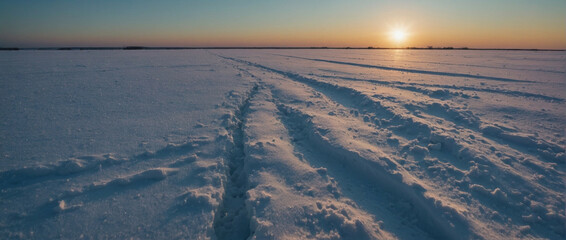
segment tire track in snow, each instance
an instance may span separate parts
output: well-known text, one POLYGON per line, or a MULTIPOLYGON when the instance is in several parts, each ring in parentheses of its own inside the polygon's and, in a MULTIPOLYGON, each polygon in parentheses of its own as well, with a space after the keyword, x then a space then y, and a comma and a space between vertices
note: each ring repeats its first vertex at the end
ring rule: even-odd
POLYGON ((251 103, 249 112, 246 117, 245 131, 246 135, 246 172, 252 176, 249 180, 250 188, 247 193, 246 205, 252 216, 252 239, 312 239, 328 236, 345 239, 394 239, 387 231, 382 230, 377 221, 365 211, 360 209, 353 201, 346 197, 342 193, 336 186, 336 181, 330 176, 326 174, 326 168, 313 168, 297 150, 292 142, 292 138, 282 122, 275 103, 271 91, 266 88, 262 87, 251 103))
MULTIPOLYGON (((458 236, 471 234, 466 223, 460 219, 457 213, 452 212, 446 208, 435 204, 433 199, 425 198, 420 191, 421 187, 416 185, 407 185, 402 182, 403 177, 399 174, 392 174, 382 165, 398 166, 389 159, 375 161, 367 159, 355 152, 352 152, 340 146, 333 145, 332 143, 326 142, 325 138, 318 135, 318 139, 312 140, 316 146, 322 149, 326 149, 333 155, 338 156, 343 159, 349 159, 352 161, 346 161, 350 166, 358 170, 366 175, 371 176, 374 182, 379 182, 382 187, 395 196, 408 200, 414 206, 423 230, 433 236, 445 239, 458 239, 458 236), (451 216, 451 222, 447 221, 443 215, 439 215, 438 212, 442 212, 451 216), (448 210, 448 212, 443 211, 448 210)), ((276 73, 297 82, 296 76, 291 74, 257 64, 237 59, 224 57, 228 59, 243 63, 276 73)), ((309 120, 304 120, 310 117, 304 116, 298 118, 311 124, 313 123, 309 120)), ((285 108, 280 108, 281 111, 285 112, 285 108)), ((317 129, 311 126, 311 129, 317 129)), ((319 131, 315 130, 310 133, 319 131)))
POLYGON ((307 125, 309 120, 303 119, 299 116, 289 113, 289 108, 278 102, 278 113, 281 117, 281 121, 293 139, 291 143, 300 156, 312 166, 317 167, 322 167, 331 176, 335 179, 339 187, 343 189, 342 194, 351 199, 365 211, 384 221, 380 226, 385 230, 394 234, 401 239, 410 238, 427 239, 434 235, 427 232, 420 228, 427 229, 422 222, 412 222, 418 217, 413 205, 405 199, 395 198, 382 188, 381 183, 374 187, 375 177, 369 174, 360 174, 357 168, 352 168, 345 164, 342 159, 314 142, 310 134, 313 130, 312 127, 307 125), (391 204, 384 206, 375 202, 384 203, 390 203, 395 202, 398 204, 391 204), (402 227, 398 226, 401 222, 402 227), (358 176, 353 179, 352 176, 358 176))
MULTIPOLYGON (((500 94, 509 96, 530 98, 534 99, 538 99, 550 102, 564 102, 564 99, 545 95, 519 91, 507 90, 485 88, 481 88, 466 86, 457 86, 437 84, 415 83, 408 83, 397 81, 387 81, 371 79, 363 79, 348 77, 327 75, 323 75, 315 74, 315 76, 323 78, 332 78, 344 80, 374 83, 385 85, 407 90, 421 93, 425 91, 417 88, 414 86, 430 87, 434 88, 447 89, 461 90, 477 92, 484 92, 489 93, 500 94)), ((431 92, 434 94, 434 91, 431 92)))
MULTIPOLYGON (((404 62, 415 63, 422 63, 438 65, 447 66, 447 65, 452 66, 470 67, 481 68, 495 69, 502 70, 508 70, 529 71, 536 72, 559 73, 566 73, 566 72, 558 70, 542 69, 533 69, 513 67, 508 67, 504 65, 504 67, 492 66, 472 64, 463 64, 447 62, 440 62, 422 61, 418 61, 404 60, 404 62)), ((396 62, 395 60, 383 59, 371 59, 373 60, 385 62, 396 62)), ((357 58, 343 57, 343 59, 361 60, 362 59, 367 60, 369 59, 361 58, 357 58)), ((280 56, 287 56, 285 55, 277 54, 273 54, 271 55, 280 56)))
MULTIPOLYGON (((317 80, 294 73, 287 72, 243 60, 231 58, 226 58, 236 61, 244 63, 282 75, 295 81, 301 82, 311 86, 327 95, 329 94, 334 95, 333 99, 341 104, 350 108, 355 108, 361 111, 372 111, 379 115, 385 116, 380 121, 375 123, 379 126, 385 123, 385 127, 400 121, 402 123, 395 128, 407 132, 411 132, 415 137, 420 134, 429 135, 434 129, 427 123, 413 117, 398 114, 391 110, 392 106, 387 106, 354 89, 317 80), (362 108, 355 104, 346 103, 350 101, 343 98, 339 92, 349 93, 350 97, 355 97, 358 101, 362 103, 362 108), (336 94, 327 92, 327 91, 336 92, 336 94)), ((525 154, 531 154, 522 147, 527 146, 537 146, 537 151, 541 157, 556 162, 560 162, 560 158, 564 158, 564 149, 541 139, 534 139, 531 137, 524 137, 506 132, 500 129, 491 130, 489 126, 474 130, 473 126, 478 124, 472 124, 470 130, 475 131, 481 130, 481 134, 494 142, 504 142, 514 149, 525 154), (552 150, 549 153, 548 149, 552 150)), ((457 142, 448 139, 447 145, 454 145, 449 142, 457 142)), ((461 146, 457 146, 458 150, 464 148, 461 146)), ((447 139, 440 137, 443 141, 447 139)))
MULTIPOLYGON (((531 210, 525 206, 523 197, 528 197, 531 192, 543 196, 549 194, 560 199, 560 194, 550 189, 560 188, 561 173, 541 167, 533 168, 537 165, 529 161, 524 161, 525 165, 530 163, 531 167, 524 165, 523 170, 527 172, 543 173, 548 176, 539 181, 528 176, 521 175, 517 170, 510 166, 505 166, 498 162, 489 159, 499 159, 494 155, 488 158, 478 151, 465 145, 466 141, 457 135, 452 136, 444 134, 438 134, 433 128, 440 128, 444 132, 452 132, 456 130, 439 126, 434 127, 424 121, 425 129, 431 129, 426 135, 430 135, 430 141, 436 144, 440 143, 442 150, 449 152, 453 157, 434 154, 439 159, 446 158, 448 163, 458 165, 453 161, 467 162, 466 168, 463 172, 457 171, 460 184, 454 185, 461 189, 474 194, 474 199, 480 201, 482 205, 491 207, 506 206, 505 208, 499 208, 497 216, 501 213, 507 216, 513 216, 513 219, 529 219, 531 210), (506 184, 507 180, 522 186, 520 192, 521 197, 509 198, 507 193, 517 194, 516 186, 506 184), (469 179, 467 183, 460 180, 469 179), (489 176, 493 174, 500 177, 489 176)), ((520 146, 536 146, 540 145, 544 148, 553 149, 559 154, 564 151, 551 145, 547 145, 545 141, 529 142, 534 140, 520 138, 516 140, 512 139, 515 135, 510 136, 512 141, 508 142, 496 136, 490 136, 489 127, 476 128, 472 124, 471 128, 456 131, 471 131, 477 135, 477 139, 486 144, 492 144, 504 152, 509 152, 510 146, 516 148, 510 148, 528 156, 531 154, 520 146), (482 140, 482 133, 485 140, 482 140)), ((340 91, 347 93, 359 102, 364 102, 369 96, 350 88, 318 81, 297 75, 298 81, 306 84, 327 95, 340 103, 350 107, 357 108, 361 111, 370 109, 351 103, 346 99, 340 99, 340 91)), ((439 174, 438 170, 443 168, 433 161, 423 161, 428 166, 427 173, 432 177, 439 174)), ((400 117, 396 120, 406 121, 405 125, 409 127, 415 122, 412 117, 400 117)), ((534 196, 533 201, 540 201, 557 203, 556 206, 561 206, 561 203, 551 199, 539 199, 534 196)), ((551 229, 555 228, 562 223, 558 222, 549 224, 551 229)), ((503 131, 498 131, 502 134, 510 134, 503 131)), ((395 132, 400 132, 387 126, 395 132)), ((291 77, 297 74, 290 73, 291 77)), ((546 218, 553 219, 552 215, 546 218)), ((518 157, 510 157, 515 160, 518 157)), ((379 107, 385 104, 378 104, 379 107)))
MULTIPOLYGON (((524 147, 536 147, 536 151, 542 158, 555 162, 560 162, 560 157, 564 153, 564 149, 544 140, 514 134, 495 126, 485 125, 480 127, 481 121, 477 120, 476 123, 462 125, 466 128, 453 129, 443 126, 430 124, 427 119, 416 118, 408 114, 399 114, 392 105, 376 99, 350 87, 346 87, 302 76, 298 74, 281 71, 259 65, 258 67, 273 71, 277 71, 288 78, 308 85, 346 107, 356 109, 360 112, 372 112, 383 117, 379 119, 372 119, 377 126, 385 127, 408 140, 419 135, 430 136, 431 143, 436 144, 440 143, 442 150, 448 151, 457 161, 466 160, 487 165, 500 170, 506 175, 510 174, 513 178, 517 177, 524 183, 530 185, 528 181, 514 171, 508 171, 508 168, 490 162, 478 153, 461 143, 468 141, 455 136, 451 136, 444 134, 439 134, 434 130, 442 130, 442 132, 451 132, 455 131, 462 132, 469 131, 474 134, 479 141, 485 143, 496 144, 497 148, 507 152, 511 149, 529 156, 533 154, 524 147), (354 104, 354 100, 363 104, 354 104), (347 94, 350 97, 344 98, 347 94)), ((452 108, 447 108, 440 105, 439 108, 446 108, 442 111, 446 113, 452 108)), ((473 170, 468 162, 466 166, 468 171, 473 170)), ((454 119, 442 118, 455 123, 454 119)), ((540 186, 531 186, 537 190, 540 186)), ((453 160, 447 161, 454 165, 453 160)), ((381 100, 389 100, 382 97, 381 100)))
MULTIPOLYGON (((378 159, 369 159, 362 154, 349 149, 334 142, 323 136, 318 128, 314 124, 311 116, 306 115, 298 110, 283 105, 279 105, 279 109, 284 118, 288 119, 287 125, 292 132, 294 128, 288 124, 290 122, 297 122, 304 127, 308 144, 313 149, 318 149, 325 152, 325 155, 334 156, 329 160, 344 164, 345 169, 352 169, 353 175, 377 184, 378 188, 387 192, 401 201, 407 201, 410 208, 417 218, 417 226, 422 230, 435 238, 444 239, 458 239, 463 236, 469 236, 469 226, 457 216, 452 216, 450 221, 445 219, 447 213, 443 207, 436 206, 432 199, 427 199, 423 194, 419 185, 405 183, 401 174, 395 172, 400 169, 389 159, 383 156, 378 159)), ((407 209, 397 209, 401 211, 407 211, 407 209)), ((316 154, 324 154, 320 152, 316 154)))
POLYGON ((359 113, 370 112, 376 114, 371 120, 369 117, 363 120, 369 122, 373 121, 377 126, 389 128, 398 134, 409 140, 416 137, 421 134, 430 134, 432 131, 431 127, 420 120, 407 116, 399 114, 394 111, 392 106, 388 106, 354 89, 324 82, 302 76, 295 73, 290 73, 239 59, 226 58, 278 74, 293 81, 302 83, 327 96, 339 104, 348 108, 357 110, 359 113), (379 120, 377 116, 381 117, 379 120))
MULTIPOLYGON (((237 59, 231 59, 236 61, 281 75, 285 78, 307 85, 324 94, 345 107, 356 109, 360 112, 373 112, 386 118, 378 119, 368 118, 367 121, 375 121, 376 127, 384 127, 398 133, 405 133, 407 137, 423 134, 427 136, 431 135, 430 140, 441 144, 443 151, 447 151, 457 159, 468 162, 467 169, 459 174, 458 178, 465 177, 465 182, 458 180, 454 186, 458 189, 474 193, 473 201, 479 200, 485 206, 498 206, 505 205, 505 208, 495 208, 514 219, 521 219, 520 212, 528 215, 531 210, 525 207, 522 197, 514 197, 518 202, 505 202, 512 199, 507 197, 506 193, 521 194, 536 192, 543 196, 548 193, 560 197, 548 188, 530 180, 528 176, 524 176, 508 166, 503 166, 501 162, 489 160, 483 154, 469 148, 461 142, 466 142, 457 135, 453 136, 442 134, 438 134, 433 131, 436 127, 420 120, 404 114, 399 115, 395 107, 381 102, 365 94, 354 89, 319 81, 296 74, 282 71, 254 63, 237 59), (499 177, 487 177, 488 173, 493 173, 499 177), (505 181, 510 181, 516 184, 511 185, 505 184, 505 181), (514 188, 521 186, 518 193, 514 188), (399 121, 402 125, 396 125, 399 121), (493 203, 494 199, 497 203, 493 203)), ((438 175, 435 169, 439 169, 437 165, 443 165, 436 161, 424 161, 434 168, 430 171, 424 171, 428 174, 438 175)), ((556 202, 549 199, 539 199, 535 196, 532 200, 547 202, 556 202)), ((436 126, 451 133, 456 129, 444 129, 444 126, 436 126)), ((482 212, 483 205, 474 211, 482 212)), ((452 157, 447 156, 448 164, 452 161, 452 157)), ((475 226, 480 229, 488 226, 475 226)), ((486 144, 491 143, 478 139, 486 144)), ((475 217, 483 218, 482 214, 475 217)), ((500 215, 495 210, 495 216, 500 215)), ((497 146, 506 149, 506 146, 497 146)), ((438 181, 433 178, 431 181, 438 181)), ((429 138, 425 138, 425 143, 429 138)))
MULTIPOLYGON (((392 110, 394 108, 374 99, 367 95, 352 88, 333 84, 313 79, 294 73, 287 72, 275 69, 258 64, 238 59, 228 58, 232 60, 250 65, 282 75, 288 78, 308 85, 329 96, 337 102, 349 108, 357 109, 361 112, 373 112, 383 118, 373 120, 377 126, 385 126, 408 139, 416 137, 419 135, 429 135, 434 132, 434 127, 422 119, 415 118, 411 116, 399 114, 392 110), (354 104, 350 99, 354 98, 362 104, 354 104), (345 93, 350 97, 344 98, 345 93), (399 122, 401 125, 394 125, 399 122)), ((564 149, 560 147, 540 139, 534 139, 531 137, 524 137, 504 131, 495 127, 485 126, 479 127, 479 123, 475 123, 466 128, 481 135, 494 142, 499 143, 505 143, 517 151, 529 155, 531 154, 522 147, 527 146, 537 146, 537 152, 544 158, 559 162, 561 157, 564 157, 564 149)), ((457 140, 447 136, 441 136, 433 135, 433 138, 445 145, 452 151, 455 157, 460 158, 458 151, 466 148, 457 142, 457 140)), ((450 110, 445 108, 445 112, 450 110)), ((454 121, 447 118, 445 120, 454 121)))
POLYGON ((233 144, 227 157, 227 181, 224 187, 225 191, 220 206, 215 214, 213 226, 216 235, 218 239, 247 239, 250 235, 250 215, 247 211, 245 204, 245 195, 248 189, 247 177, 244 169, 245 161, 244 142, 245 144, 244 127, 246 114, 249 109, 250 101, 258 91, 258 85, 255 85, 244 101, 238 108, 235 113, 233 121, 236 123, 228 127, 233 144))
MULTIPOLYGON (((492 124, 486 125, 476 116, 472 113, 468 111, 458 111, 451 107, 445 104, 433 103, 434 104, 423 106, 415 106, 421 111, 433 116, 435 116, 451 122, 456 125, 464 127, 477 135, 483 135, 483 138, 488 139, 503 146, 506 145, 517 151, 528 155, 537 154, 542 159, 552 162, 559 163, 564 160, 564 148, 558 145, 536 137, 519 133, 512 130, 506 130, 492 124), (534 148, 533 152, 530 148, 534 148)), ((541 95, 540 98, 547 101, 556 101, 560 102, 564 100, 541 95)), ((334 85, 322 81, 311 79, 312 82, 329 86, 334 85)), ((340 79, 347 80, 351 80, 350 78, 338 77, 340 79)), ((523 97, 534 97, 528 94, 523 97)), ((368 81, 373 82, 373 80, 358 80, 361 81, 368 81)), ((304 80, 306 78, 301 76, 304 80)))
POLYGON ((424 70, 409 69, 403 68, 389 67, 377 65, 362 64, 356 63, 347 62, 331 60, 321 59, 306 58, 293 56, 281 55, 282 56, 306 60, 314 61, 331 63, 335 64, 355 66, 359 67, 368 68, 372 68, 384 70, 405 72, 410 73, 443 76, 456 77, 469 78, 491 80, 497 81, 512 82, 518 82, 533 83, 533 81, 525 80, 519 80, 506 78, 496 77, 477 75, 457 73, 443 72, 424 70))

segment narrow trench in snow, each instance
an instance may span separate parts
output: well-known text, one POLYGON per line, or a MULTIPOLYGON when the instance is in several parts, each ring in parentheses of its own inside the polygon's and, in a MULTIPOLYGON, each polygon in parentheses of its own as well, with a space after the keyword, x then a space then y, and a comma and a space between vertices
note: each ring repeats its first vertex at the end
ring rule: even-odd
POLYGON ((228 129, 233 139, 233 145, 227 156, 227 180, 221 205, 216 213, 213 225, 218 240, 229 239, 248 239, 251 233, 250 228, 250 216, 245 206, 245 195, 248 188, 248 181, 247 176, 244 171, 245 158, 244 145, 244 129, 243 131, 245 117, 248 110, 250 101, 258 90, 258 86, 255 85, 247 97, 237 109, 235 113, 236 123, 228 129))

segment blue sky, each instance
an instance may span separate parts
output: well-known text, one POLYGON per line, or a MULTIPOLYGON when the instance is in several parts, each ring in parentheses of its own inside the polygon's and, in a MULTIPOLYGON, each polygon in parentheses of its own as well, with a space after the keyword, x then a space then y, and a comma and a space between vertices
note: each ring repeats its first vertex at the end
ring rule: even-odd
POLYGON ((107 46, 141 45, 148 46, 369 46, 454 46, 510 48, 566 48, 566 0, 549 0, 529 1, 525 0, 473 1, 454 0, 408 1, 370 1, 366 0, 348 1, 313 1, 303 0, 275 1, 271 0, 257 1, 182 1, 178 0, 160 1, 111 1, 105 0, 43 1, 31 0, 27 1, 3 0, 0 4, 0 47, 107 46), (407 39, 402 42, 392 42, 387 34, 397 27, 407 32, 407 39))

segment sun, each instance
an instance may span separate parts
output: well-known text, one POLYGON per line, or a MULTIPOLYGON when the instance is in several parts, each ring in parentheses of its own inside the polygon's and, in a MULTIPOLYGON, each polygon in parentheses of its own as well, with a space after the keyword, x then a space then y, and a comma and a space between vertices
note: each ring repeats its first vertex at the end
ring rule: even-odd
POLYGON ((408 33, 406 29, 404 28, 395 28, 391 30, 389 34, 392 42, 396 44, 400 44, 406 42, 406 41, 408 37, 408 33))
POLYGON ((402 43, 406 40, 407 36, 407 34, 406 30, 402 29, 396 29, 391 32, 391 36, 392 40, 396 43, 402 43))
POLYGON ((401 22, 398 23, 389 25, 386 34, 388 37, 392 47, 402 47, 410 43, 411 41, 412 33, 411 29, 411 25, 405 22, 399 23, 401 22))

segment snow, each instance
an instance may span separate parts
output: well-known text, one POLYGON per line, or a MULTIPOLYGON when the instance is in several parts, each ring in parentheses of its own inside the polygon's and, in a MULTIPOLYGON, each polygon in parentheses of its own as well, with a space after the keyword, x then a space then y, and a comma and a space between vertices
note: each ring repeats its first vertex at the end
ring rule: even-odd
POLYGON ((0 239, 125 239, 516 239, 564 239, 566 235, 565 137, 566 121, 566 53, 548 51, 371 50, 230 50, 56 51, 18 51, 1 53, 0 96, 0 179, 1 190, 0 239))

